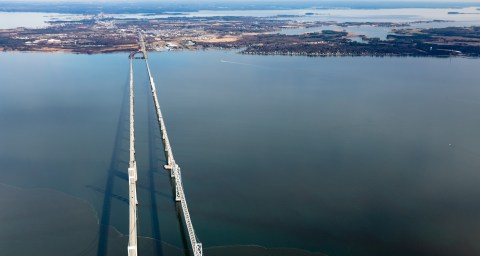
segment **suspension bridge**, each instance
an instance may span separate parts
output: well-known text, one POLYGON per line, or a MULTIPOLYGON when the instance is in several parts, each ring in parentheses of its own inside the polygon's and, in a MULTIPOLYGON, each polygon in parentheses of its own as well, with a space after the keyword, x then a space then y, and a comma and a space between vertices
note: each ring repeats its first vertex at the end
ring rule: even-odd
POLYGON ((134 119, 134 95, 133 72, 133 63, 134 59, 143 59, 145 62, 149 78, 150 87, 156 111, 157 119, 161 134, 167 162, 164 168, 170 171, 170 175, 172 179, 172 183, 175 189, 175 199, 180 205, 183 220, 187 229, 191 248, 194 256, 202 256, 203 251, 202 244, 197 237, 194 230, 184 192, 181 175, 181 169, 175 160, 162 113, 156 91, 154 80, 152 76, 148 61, 148 57, 143 36, 140 32, 139 37, 140 50, 136 52, 131 53, 129 57, 130 61, 130 150, 130 157, 128 170, 129 180, 129 233, 128 256, 138 256, 137 239, 137 207, 138 203, 136 191, 137 173, 137 169, 135 155, 135 142, 134 119), (143 57, 134 57, 140 53, 143 57))

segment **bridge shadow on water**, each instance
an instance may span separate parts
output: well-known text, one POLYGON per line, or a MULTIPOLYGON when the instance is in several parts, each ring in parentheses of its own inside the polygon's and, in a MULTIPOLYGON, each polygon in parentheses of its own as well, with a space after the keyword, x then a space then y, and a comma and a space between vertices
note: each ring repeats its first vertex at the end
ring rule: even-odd
MULTIPOLYGON (((183 249, 183 255, 188 256, 192 255, 189 245, 188 235, 184 223, 180 203, 175 202, 175 193, 174 184, 170 177, 169 172, 165 171, 162 166, 166 164, 166 156, 162 157, 165 153, 151 92, 147 84, 144 89, 147 100, 148 138, 148 164, 146 173, 139 169, 139 179, 137 182, 137 194, 141 190, 146 191, 148 198, 139 198, 139 202, 149 206, 142 209, 148 209, 148 214, 141 213, 142 208, 139 208, 139 217, 138 224, 140 227, 141 216, 150 216, 151 238, 153 238, 153 244, 154 248, 150 248, 154 255, 165 256, 160 229, 160 218, 158 208, 159 197, 168 198, 175 206, 177 219, 181 237, 181 242, 180 249, 183 249), (163 179, 169 179, 172 191, 171 194, 160 192, 156 190, 156 180, 159 176, 163 179)), ((113 242, 117 243, 119 240, 110 238, 112 222, 112 206, 119 203, 126 206, 127 212, 122 211, 121 214, 125 214, 125 223, 128 223, 128 174, 129 142, 129 75, 123 88, 123 92, 120 110, 114 140, 113 148, 104 188, 91 185, 86 186, 90 189, 99 193, 103 194, 103 200, 99 224, 97 256, 105 256, 109 255, 109 248, 115 247, 117 252, 117 247, 122 247, 127 255, 127 247, 128 239, 122 239, 120 244, 108 244, 113 242)), ((142 126, 135 121, 136 128, 142 126)), ((141 234, 141 230, 139 230, 139 237, 141 234)))
MULTIPOLYGON (((114 193, 114 190, 116 178, 123 180, 127 180, 127 184, 124 185, 128 187, 128 177, 127 170, 128 166, 129 142, 129 76, 126 81, 127 81, 123 87, 124 93, 122 97, 121 107, 117 124, 117 129, 115 135, 113 150, 107 175, 106 183, 104 188, 97 188, 93 186, 88 186, 92 189, 98 192, 103 192, 104 196, 102 206, 99 227, 99 235, 97 251, 97 256, 106 256, 108 253, 109 233, 110 229, 112 212, 112 199, 119 199, 128 205, 128 195, 124 197, 114 193)), ((125 251, 127 246, 125 243, 125 251)))
MULTIPOLYGON (((153 103, 149 94, 148 85, 147 90, 145 90, 145 98, 147 101, 148 117, 148 150, 149 154, 148 169, 148 190, 151 207, 150 217, 151 217, 152 238, 155 239, 154 248, 155 255, 163 255, 162 240, 160 230, 160 225, 158 209, 158 204, 155 180, 155 174, 164 174, 162 166, 167 162, 160 159, 160 154, 163 150, 163 146, 161 140, 158 127, 156 124, 156 115, 153 103)), ((162 194, 170 198, 170 195, 162 194)))
MULTIPOLYGON (((149 175, 150 197, 152 204, 152 211, 151 216, 152 220, 153 236, 156 240, 161 240, 160 232, 158 228, 160 225, 158 215, 156 194, 155 191, 155 174, 162 176, 170 181, 171 189, 171 193, 168 197, 175 206, 177 220, 180 232, 182 254, 186 256, 191 256, 191 253, 189 249, 188 235, 183 220, 180 204, 175 201, 175 194, 174 183, 170 177, 170 173, 163 168, 163 165, 167 164, 167 154, 166 154, 160 129, 153 99, 149 88, 145 91, 148 104, 148 113, 149 161, 149 175)), ((156 243, 156 255, 163 255, 162 250, 161 243, 156 243)))

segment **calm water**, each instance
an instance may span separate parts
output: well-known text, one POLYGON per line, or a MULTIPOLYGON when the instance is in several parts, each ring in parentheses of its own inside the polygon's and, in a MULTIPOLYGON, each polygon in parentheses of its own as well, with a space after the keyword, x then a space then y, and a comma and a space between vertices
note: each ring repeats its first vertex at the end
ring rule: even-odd
MULTIPOLYGON (((478 3, 472 2, 468 8, 465 2, 460 5, 463 7, 453 8, 438 7, 428 8, 409 7, 401 8, 384 8, 380 7, 372 8, 372 6, 357 9, 324 7, 320 6, 315 8, 301 9, 265 10, 201 10, 197 12, 185 12, 179 15, 165 14, 144 16, 144 14, 130 14, 112 15, 115 16, 133 18, 142 18, 147 19, 173 17, 206 17, 231 16, 274 17, 280 15, 293 15, 300 16, 293 19, 300 21, 333 21, 346 22, 351 21, 358 22, 363 21, 388 22, 395 21, 400 22, 426 20, 441 19, 459 21, 465 21, 478 20, 480 13, 478 9, 478 3), (464 13, 461 15, 449 15, 448 12, 459 12, 464 13), (307 13, 312 13, 313 15, 304 16, 307 13)), ((290 16, 284 19, 292 19, 290 16)))
MULTIPOLYGON (((306 9, 266 10, 201 10, 197 12, 186 12, 180 15, 164 14, 155 15, 135 14, 105 14, 108 16, 119 18, 129 18, 148 19, 178 17, 215 17, 219 16, 262 17, 275 17, 279 15, 297 16, 299 17, 281 17, 281 19, 295 20, 301 22, 324 22, 328 21, 343 22, 408 22, 421 21, 444 20, 451 21, 430 25, 420 24, 421 27, 471 26, 480 24, 480 12, 478 3, 471 3, 471 7, 465 7, 466 3, 460 3, 461 8, 447 8, 443 7, 433 8, 374 8, 370 7, 358 9, 322 7, 306 9), (458 15, 449 15, 448 12, 458 12, 463 13, 458 15), (314 15, 304 15, 311 12, 314 15)), ((20 27, 45 27, 48 21, 55 20, 78 20, 92 17, 87 15, 50 13, 22 12, 0 12, 0 29, 4 29, 20 27)), ((364 26, 363 27, 353 26, 350 32, 357 33, 359 29, 367 35, 374 33, 372 36, 383 37, 374 34, 382 33, 364 26)))
MULTIPOLYGON (((396 34, 391 30, 398 29, 430 28, 462 27, 479 26, 480 24, 480 15, 479 19, 475 21, 464 22, 460 21, 440 22, 419 23, 408 26, 402 26, 390 28, 391 27, 373 26, 368 25, 354 26, 349 26, 345 27, 334 25, 328 25, 316 27, 304 28, 288 29, 284 29, 277 33, 289 35, 295 35, 308 33, 319 32, 326 30, 345 31, 357 36, 364 35, 370 38, 378 38, 382 40, 386 40, 389 34, 396 34)), ((355 37, 351 38, 355 40, 355 37)))
POLYGON ((15 13, 9 12, 0 12, 0 29, 6 29, 20 27, 46 27, 48 19, 48 14, 46 13, 16 12, 15 13))
MULTIPOLYGON (((208 51, 152 53, 150 60, 175 155, 182 168, 186 193, 197 234, 206 247, 230 245, 252 245, 298 248, 338 255, 480 255, 480 190, 479 186, 480 146, 479 128, 480 88, 478 84, 480 65, 479 59, 391 58, 318 58, 238 55, 233 52, 208 51)), ((93 206, 101 224, 109 225, 126 235, 128 214, 126 172, 128 157, 128 103, 127 98, 128 54, 92 55, 21 53, 0 53, 0 74, 0 182, 25 188, 50 188, 84 200, 93 206)), ((143 63, 139 61, 135 64, 137 153, 139 164, 139 231, 141 235, 161 240, 178 247, 185 246, 180 232, 168 176, 161 167, 164 161, 143 63)), ((97 231, 99 242, 111 239, 112 235, 101 229, 97 231)), ((23 238, 27 247, 30 237, 23 238)))
POLYGON ((81 19, 86 17, 82 15, 70 14, 51 13, 31 12, 4 12, 0 11, 0 29, 8 29, 20 27, 35 28, 45 27, 48 26, 48 21, 57 20, 57 19, 66 20, 76 20, 81 19))

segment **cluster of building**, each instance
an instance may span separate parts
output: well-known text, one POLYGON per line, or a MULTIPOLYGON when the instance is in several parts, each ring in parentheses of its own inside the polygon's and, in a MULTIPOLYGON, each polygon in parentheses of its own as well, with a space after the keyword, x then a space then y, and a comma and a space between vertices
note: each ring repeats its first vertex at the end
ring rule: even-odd
MULTIPOLYGON (((480 44, 477 39, 480 34, 480 28, 455 28, 437 29, 395 30, 395 35, 389 35, 388 40, 381 40, 358 35, 352 35, 344 31, 325 31, 318 33, 291 35, 277 34, 279 30, 286 28, 296 28, 312 26, 333 25, 330 23, 303 23, 285 19, 250 17, 182 17, 160 18, 116 18, 100 14, 76 20, 53 20, 48 27, 31 29, 23 28, 0 30, 0 50, 33 51, 61 51, 83 53, 128 52, 138 50, 138 32, 142 30, 148 50, 164 51, 171 50, 192 50, 210 48, 243 48, 243 53, 252 54, 279 54, 321 56, 328 55, 364 55, 383 56, 387 55, 430 56, 461 54, 472 56, 480 55, 480 44), (360 36, 359 40, 353 40, 352 36, 360 36)), ((400 25, 404 26, 409 24, 383 23, 334 23, 340 27, 354 25, 382 26, 393 27, 400 25)))
POLYGON ((20 28, 4 30, 0 30, 0 50, 33 51, 60 51, 86 53, 129 51, 137 47, 137 34, 139 30, 143 31, 150 50, 156 50, 195 49, 202 48, 212 43, 232 42, 238 40, 244 33, 262 33, 274 31, 283 27, 292 26, 291 22, 247 17, 234 17, 190 18, 182 17, 166 19, 133 19, 109 17, 103 14, 99 14, 76 20, 57 20, 51 21, 49 26, 44 28, 20 28))

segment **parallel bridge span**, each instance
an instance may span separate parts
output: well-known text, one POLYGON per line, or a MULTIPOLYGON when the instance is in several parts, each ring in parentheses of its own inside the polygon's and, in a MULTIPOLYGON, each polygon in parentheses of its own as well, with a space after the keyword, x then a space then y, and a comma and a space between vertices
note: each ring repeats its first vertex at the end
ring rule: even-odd
POLYGON ((129 152, 130 152, 128 172, 129 178, 129 232, 128 255, 131 256, 137 256, 137 205, 138 203, 136 190, 137 174, 137 169, 135 155, 135 142, 134 119, 134 103, 133 70, 133 54, 130 57, 130 147, 129 152))
POLYGON ((144 41, 142 34, 139 34, 140 51, 131 53, 129 57, 130 59, 130 153, 129 176, 130 198, 130 229, 128 250, 129 256, 137 256, 137 231, 136 227, 137 215, 136 211, 137 207, 136 186, 136 179, 137 181, 135 154, 134 141, 134 128, 133 99, 133 67, 132 65, 133 59, 144 59, 149 77, 150 87, 153 99, 155 105, 158 122, 167 159, 167 163, 163 168, 169 170, 175 187, 175 200, 181 204, 182 214, 187 229, 192 250, 194 256, 202 256, 203 253, 202 244, 195 234, 184 192, 181 176, 181 170, 179 166, 175 161, 173 153, 160 107, 159 101, 156 93, 156 89, 149 65, 147 53, 144 41), (142 54, 142 57, 134 57, 138 53, 142 54))

